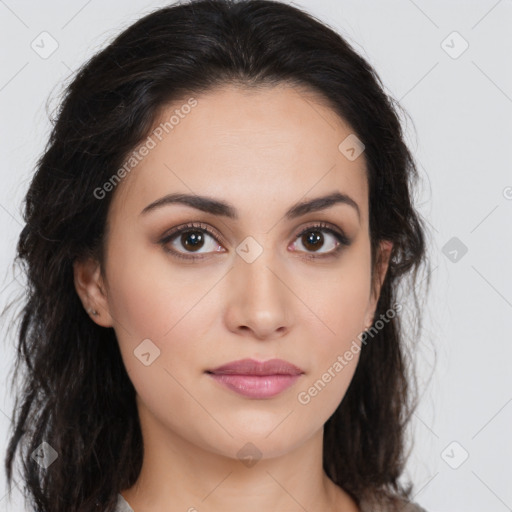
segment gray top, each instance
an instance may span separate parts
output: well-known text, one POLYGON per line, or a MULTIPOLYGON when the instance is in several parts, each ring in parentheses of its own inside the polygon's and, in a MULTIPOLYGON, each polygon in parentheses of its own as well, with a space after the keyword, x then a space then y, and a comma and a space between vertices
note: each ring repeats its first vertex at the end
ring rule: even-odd
POLYGON ((118 500, 115 512, 134 512, 130 505, 128 503, 120 493, 118 493, 118 500))
MULTIPOLYGON (((119 492, 117 506, 114 512, 135 512, 128 503, 119 492)), ((399 512, 428 512, 418 505, 412 502, 410 502, 401 507, 399 512)), ((377 510, 361 502, 361 512, 397 512, 399 511, 385 510, 377 510)))

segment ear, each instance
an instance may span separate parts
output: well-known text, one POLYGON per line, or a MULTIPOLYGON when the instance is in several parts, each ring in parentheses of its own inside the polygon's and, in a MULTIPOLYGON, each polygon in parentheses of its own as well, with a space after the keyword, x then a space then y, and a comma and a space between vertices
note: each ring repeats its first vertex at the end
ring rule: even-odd
POLYGON ((109 308, 105 284, 102 276, 99 262, 92 257, 81 260, 76 260, 73 264, 75 288, 85 309, 88 313, 93 321, 99 325, 105 327, 112 327, 112 319, 109 308))
POLYGON ((380 295, 380 293, 389 265, 390 257, 393 246, 393 242, 386 240, 382 240, 377 251, 377 261, 373 280, 370 300, 367 309, 365 317, 365 329, 368 329, 373 323, 375 312, 380 295))

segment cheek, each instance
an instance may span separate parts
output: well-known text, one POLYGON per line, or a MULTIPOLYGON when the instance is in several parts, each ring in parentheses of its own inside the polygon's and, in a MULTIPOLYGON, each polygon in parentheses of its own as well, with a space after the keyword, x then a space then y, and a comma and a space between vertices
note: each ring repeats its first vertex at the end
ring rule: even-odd
POLYGON ((112 243, 107 272, 109 283, 109 305, 114 327, 126 369, 138 393, 148 402, 159 396, 158 390, 164 390, 177 401, 185 408, 190 407, 190 400, 183 396, 183 389, 178 385, 201 374, 207 361, 211 361, 211 347, 205 346, 212 323, 218 320, 220 298, 215 288, 221 276, 211 270, 195 268, 179 269, 177 265, 168 262, 162 248, 138 249, 135 243, 121 242, 120 237, 112 243), (132 246, 131 251, 121 249, 132 246))
POLYGON ((313 370, 302 387, 297 398, 300 404, 309 408, 310 412, 322 416, 332 414, 344 396, 356 369, 361 349, 361 333, 370 298, 370 259, 362 252, 354 253, 340 265, 340 271, 325 273, 325 276, 315 278, 315 285, 307 295, 307 305, 315 314, 307 327, 311 342, 308 350, 313 370))
POLYGON ((144 245, 140 240, 131 240, 129 235, 118 234, 117 239, 112 239, 107 272, 109 284, 109 294, 108 303, 116 332, 120 333, 123 339, 129 338, 139 342, 146 338, 154 339, 156 343, 168 336, 192 313, 209 289, 213 287, 218 276, 192 267, 181 269, 175 264, 159 245, 144 245))
POLYGON ((370 258, 366 251, 358 249, 344 254, 337 269, 327 269, 321 273, 317 272, 302 277, 303 285, 307 289, 305 304, 317 317, 315 321, 316 329, 322 328, 317 332, 322 333, 323 346, 342 348, 346 342, 359 334, 362 330, 366 313, 370 303, 371 281, 370 258))

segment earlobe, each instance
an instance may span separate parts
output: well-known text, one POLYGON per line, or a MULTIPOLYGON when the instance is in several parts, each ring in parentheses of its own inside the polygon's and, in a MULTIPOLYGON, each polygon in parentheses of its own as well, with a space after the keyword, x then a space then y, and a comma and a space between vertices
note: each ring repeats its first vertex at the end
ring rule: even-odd
POLYGON ((74 283, 76 291, 79 296, 84 308, 88 313, 94 322, 104 327, 112 327, 112 319, 109 311, 108 298, 106 293, 100 266, 99 262, 91 258, 81 260, 77 260, 73 263, 74 279, 74 283))

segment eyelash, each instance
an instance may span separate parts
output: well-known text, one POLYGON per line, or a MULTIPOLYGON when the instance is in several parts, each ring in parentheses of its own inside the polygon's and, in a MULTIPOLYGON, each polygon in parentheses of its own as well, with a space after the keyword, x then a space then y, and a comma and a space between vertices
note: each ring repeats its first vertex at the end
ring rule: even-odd
MULTIPOLYGON (((219 244, 217 234, 213 232, 208 225, 200 223, 189 223, 182 226, 175 228, 163 237, 159 242, 164 248, 164 250, 174 257, 190 261, 202 260, 209 255, 185 255, 179 252, 166 247, 168 243, 178 236, 189 231, 202 231, 207 233, 215 239, 219 244)), ((308 254, 304 257, 311 260, 318 259, 322 259, 336 257, 344 247, 349 246, 351 242, 343 233, 331 228, 327 223, 321 222, 307 227, 295 235, 295 239, 301 237, 306 233, 317 230, 323 231, 333 235, 339 243, 336 248, 328 253, 322 253, 322 255, 308 254)))

